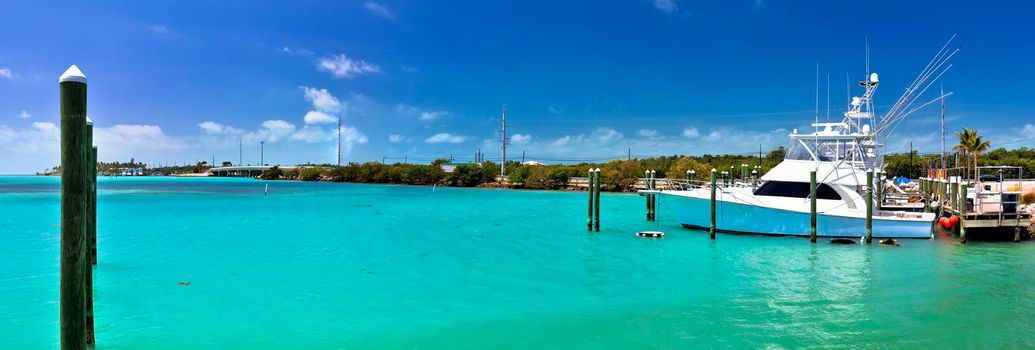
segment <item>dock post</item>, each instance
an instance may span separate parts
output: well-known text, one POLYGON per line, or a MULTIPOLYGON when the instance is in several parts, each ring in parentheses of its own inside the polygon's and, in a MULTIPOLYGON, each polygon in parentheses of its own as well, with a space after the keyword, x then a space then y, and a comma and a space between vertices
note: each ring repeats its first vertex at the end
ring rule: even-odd
MULTIPOLYGON (((652 214, 652 197, 650 192, 644 194, 646 206, 646 221, 653 221, 652 214)), ((651 172, 650 170, 645 170, 645 174, 644 181, 645 189, 649 191, 653 189, 652 183, 651 172)))
POLYGON ((87 87, 85 75, 74 65, 63 73, 59 80, 61 136, 61 176, 60 235, 60 274, 59 278, 60 306, 60 345, 62 350, 86 349, 86 304, 86 270, 90 268, 87 252, 87 203, 89 199, 88 163, 89 157, 86 128, 87 87))
POLYGON ((599 232, 600 226, 600 201, 601 181, 600 168, 595 168, 594 192, 594 231, 599 232))
POLYGON ((714 167, 711 171, 711 177, 710 188, 711 192, 710 203, 710 239, 715 239, 716 233, 716 191, 717 185, 716 181, 717 175, 716 170, 714 167))
POLYGON ((816 243, 817 237, 817 175, 816 170, 810 172, 810 243, 816 243))
POLYGON ((742 164, 741 167, 741 181, 746 183, 748 179, 748 165, 746 164, 742 164))
POLYGON ((85 302, 85 341, 87 346, 93 346, 95 343, 95 338, 93 296, 93 272, 92 265, 96 265, 96 249, 95 245, 96 239, 96 148, 92 146, 93 142, 93 124, 88 117, 86 124, 87 168, 86 174, 88 183, 86 222, 86 241, 89 263, 84 270, 85 274, 84 282, 85 302))
POLYGON ((1014 229, 1014 235, 1013 242, 1020 242, 1021 240, 1021 227, 1019 226, 1015 226, 1014 229))
POLYGON ((867 198, 866 218, 865 243, 869 244, 872 240, 872 230, 873 200, 873 178, 874 174, 872 169, 867 171, 867 181, 866 200, 867 198))
POLYGON ((953 209, 958 210, 959 206, 959 199, 958 194, 959 186, 955 179, 949 178, 949 186, 950 192, 949 196, 953 209))
POLYGON ((691 187, 694 180, 695 171, 691 169, 686 171, 686 178, 688 183, 691 187))
POLYGON ((961 196, 963 203, 959 208, 960 214, 959 229, 960 243, 965 245, 967 231, 965 223, 966 222, 967 204, 966 200, 967 196, 967 188, 965 184, 960 187, 961 196))
POLYGON ((587 181, 588 203, 588 209, 587 230, 592 232, 593 228, 593 221, 594 217, 593 213, 594 205, 594 171, 592 167, 588 171, 587 181))

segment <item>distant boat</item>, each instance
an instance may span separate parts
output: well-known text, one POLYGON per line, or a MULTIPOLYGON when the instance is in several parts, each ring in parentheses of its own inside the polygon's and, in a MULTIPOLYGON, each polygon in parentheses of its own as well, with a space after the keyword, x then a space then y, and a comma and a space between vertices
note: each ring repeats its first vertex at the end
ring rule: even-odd
MULTIPOLYGON (((944 47, 896 104, 878 121, 873 111, 873 96, 879 84, 878 73, 870 73, 866 80, 858 83, 866 90, 863 96, 851 98, 850 107, 838 123, 814 123, 815 132, 801 135, 796 129, 789 135, 790 143, 784 160, 760 178, 759 184, 745 182, 718 186, 716 197, 716 229, 721 232, 778 235, 810 235, 810 171, 817 171, 817 237, 860 237, 864 234, 867 205, 865 191, 868 186, 876 187, 885 182, 879 179, 867 184, 867 170, 882 170, 885 166, 881 149, 896 125, 906 116, 931 102, 914 107, 918 92, 925 91, 947 68, 943 64, 957 51, 946 51, 944 47)), ((872 237, 877 238, 930 238, 935 213, 880 210, 875 193, 872 237)), ((650 191, 668 197, 677 218, 684 227, 696 229, 710 229, 710 191, 709 185, 689 184, 686 189, 650 191)))

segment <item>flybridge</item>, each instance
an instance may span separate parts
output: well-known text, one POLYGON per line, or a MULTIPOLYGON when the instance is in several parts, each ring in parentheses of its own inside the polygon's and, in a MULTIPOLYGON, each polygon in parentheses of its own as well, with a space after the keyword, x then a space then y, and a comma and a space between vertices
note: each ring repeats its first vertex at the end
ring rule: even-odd
POLYGON ((885 114, 878 120, 874 107, 873 97, 880 83, 878 73, 868 72, 867 79, 858 83, 865 90, 862 96, 852 97, 848 110, 843 113, 843 121, 835 123, 814 123, 815 132, 807 134, 799 134, 796 128, 791 134, 786 159, 834 162, 843 162, 862 170, 883 168, 883 146, 897 127, 908 115, 952 94, 944 93, 926 102, 918 103, 918 100, 953 66, 949 61, 960 49, 948 49, 955 36, 954 34, 930 61, 885 114))

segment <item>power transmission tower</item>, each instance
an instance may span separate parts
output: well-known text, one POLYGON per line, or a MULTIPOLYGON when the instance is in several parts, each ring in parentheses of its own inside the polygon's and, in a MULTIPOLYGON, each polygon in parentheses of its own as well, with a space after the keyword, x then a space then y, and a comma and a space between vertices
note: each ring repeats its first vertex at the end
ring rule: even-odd
POLYGON ((506 107, 505 103, 502 107, 501 125, 501 129, 498 130, 501 132, 501 151, 502 159, 500 167, 500 179, 505 178, 506 174, 505 172, 506 158, 506 149, 508 142, 506 130, 506 107))
POLYGON ((336 156, 337 160, 336 164, 339 168, 341 165, 341 117, 339 116, 337 120, 337 139, 336 156))

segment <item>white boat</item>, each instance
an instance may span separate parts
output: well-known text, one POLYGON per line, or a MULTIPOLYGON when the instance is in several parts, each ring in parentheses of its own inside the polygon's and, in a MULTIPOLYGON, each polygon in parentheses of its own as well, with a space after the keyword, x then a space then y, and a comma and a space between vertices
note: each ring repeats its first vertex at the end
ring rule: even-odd
MULTIPOLYGON (((715 226, 717 232, 775 235, 808 236, 810 231, 811 203, 810 172, 815 170, 817 174, 817 237, 862 237, 866 233, 867 187, 874 187, 872 225, 872 238, 932 238, 932 224, 936 217, 934 213, 881 209, 877 198, 878 186, 883 180, 877 179, 867 182, 867 171, 881 173, 884 168, 882 146, 899 122, 909 114, 931 103, 913 104, 950 66, 945 64, 958 50, 946 50, 948 42, 902 96, 878 122, 873 106, 873 96, 879 84, 878 75, 872 72, 859 85, 866 90, 861 97, 852 97, 849 110, 843 113, 843 121, 832 123, 814 123, 815 131, 807 134, 792 132, 784 160, 757 180, 742 180, 737 183, 718 184, 716 190, 715 226)), ((710 210, 711 188, 709 184, 695 183, 678 190, 653 190, 643 191, 658 194, 673 208, 675 216, 684 227, 708 230, 711 226, 710 210)))

